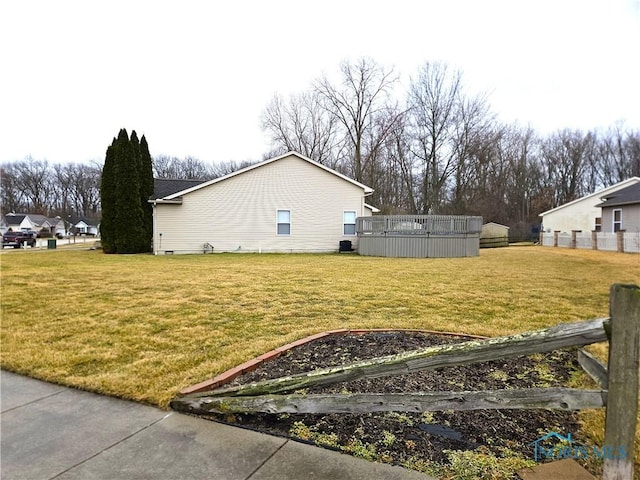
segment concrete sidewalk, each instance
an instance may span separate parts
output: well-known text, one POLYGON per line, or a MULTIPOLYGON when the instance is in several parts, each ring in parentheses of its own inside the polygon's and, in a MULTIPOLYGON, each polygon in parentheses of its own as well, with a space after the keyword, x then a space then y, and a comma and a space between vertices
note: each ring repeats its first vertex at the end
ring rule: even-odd
POLYGON ((0 472, 2 480, 89 479, 213 479, 234 480, 315 479, 369 480, 376 479, 425 480, 431 477, 401 468, 367 461, 313 446, 134 403, 59 386, 4 371, 0 374, 1 385, 0 420, 0 472))

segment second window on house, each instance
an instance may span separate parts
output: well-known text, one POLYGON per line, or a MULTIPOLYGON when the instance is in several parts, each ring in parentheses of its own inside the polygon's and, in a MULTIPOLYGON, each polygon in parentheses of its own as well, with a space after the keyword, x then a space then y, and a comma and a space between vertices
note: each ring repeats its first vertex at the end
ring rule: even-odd
POLYGON ((277 235, 290 235, 291 231, 291 214, 290 210, 277 210, 277 235))
POLYGON ((343 216, 343 235, 356 235, 356 211, 344 211, 343 216))
POLYGON ((613 232, 617 232, 621 230, 622 230, 622 210, 620 209, 617 209, 613 210, 613 232))

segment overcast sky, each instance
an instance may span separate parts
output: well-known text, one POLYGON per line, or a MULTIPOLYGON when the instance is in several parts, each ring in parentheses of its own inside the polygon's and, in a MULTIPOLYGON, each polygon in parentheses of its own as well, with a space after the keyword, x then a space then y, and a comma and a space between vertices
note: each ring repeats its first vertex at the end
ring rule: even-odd
POLYGON ((225 2, 199 0, 157 1, 16 0, 3 2, 0 11, 0 162, 20 160, 30 155, 53 163, 103 161, 105 150, 121 127, 146 135, 152 155, 193 156, 205 162, 259 160, 269 147, 260 125, 260 114, 276 92, 286 95, 306 90, 319 75, 335 73, 341 60, 368 57, 398 72, 406 84, 425 61, 441 61, 462 70, 467 93, 489 92, 491 105, 502 121, 529 125, 543 133, 566 127, 586 130, 624 120, 629 127, 640 129, 640 0, 395 0, 391 2, 350 0, 294 1, 276 0, 225 2))

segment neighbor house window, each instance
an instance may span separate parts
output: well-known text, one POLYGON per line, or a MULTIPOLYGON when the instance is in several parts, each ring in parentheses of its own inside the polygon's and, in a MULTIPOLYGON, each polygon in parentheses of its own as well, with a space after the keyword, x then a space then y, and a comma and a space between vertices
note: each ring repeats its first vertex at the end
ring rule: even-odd
POLYGON ((277 235, 290 235, 291 231, 291 214, 290 210, 277 210, 277 235))
POLYGON ((597 232, 601 232, 602 230, 602 221, 601 217, 596 217, 595 222, 595 231, 597 232))
POLYGON ((613 211, 613 231, 616 232, 622 230, 622 210, 620 209, 616 209, 614 210, 613 211))
POLYGON ((356 211, 344 211, 343 216, 343 235, 356 235, 356 211))

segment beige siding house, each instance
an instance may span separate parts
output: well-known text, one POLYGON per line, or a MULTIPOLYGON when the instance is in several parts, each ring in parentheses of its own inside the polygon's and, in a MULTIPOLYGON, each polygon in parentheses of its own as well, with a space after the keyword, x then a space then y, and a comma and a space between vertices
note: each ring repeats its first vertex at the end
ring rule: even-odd
POLYGON ((295 152, 290 152, 216 179, 200 183, 181 181, 179 192, 156 187, 156 193, 152 199, 154 228, 153 249, 155 254, 221 252, 325 252, 338 251, 340 242, 349 240, 356 244, 355 218, 370 215, 377 210, 365 203, 365 198, 374 190, 295 152))
POLYGON ((600 204, 603 198, 607 197, 624 188, 640 183, 640 177, 633 177, 616 184, 562 205, 548 211, 539 214, 542 219, 543 228, 545 232, 550 233, 557 231, 565 233, 570 233, 575 230, 585 232, 589 232, 595 230, 600 230, 602 214, 600 204))

